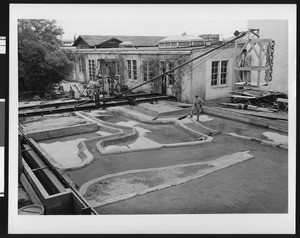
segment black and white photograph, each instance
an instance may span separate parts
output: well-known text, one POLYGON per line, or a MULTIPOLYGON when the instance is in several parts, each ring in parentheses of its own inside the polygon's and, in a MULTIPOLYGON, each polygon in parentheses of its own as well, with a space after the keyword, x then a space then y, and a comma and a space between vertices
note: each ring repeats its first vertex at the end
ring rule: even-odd
POLYGON ((122 233, 253 234, 294 233, 295 229, 296 137, 296 5, 125 4, 10 4, 9 71, 10 108, 9 115, 9 232, 14 234, 23 233, 122 233))

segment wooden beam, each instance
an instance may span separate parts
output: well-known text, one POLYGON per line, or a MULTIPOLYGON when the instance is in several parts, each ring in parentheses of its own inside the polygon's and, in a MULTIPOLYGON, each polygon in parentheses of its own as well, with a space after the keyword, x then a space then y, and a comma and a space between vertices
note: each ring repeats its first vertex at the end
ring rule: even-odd
MULTIPOLYGON (((272 41, 272 39, 252 39, 250 40, 254 43, 262 42, 266 42, 267 43, 272 41)), ((248 40, 241 40, 240 43, 247 43, 250 41, 248 40)))
MULTIPOLYGON (((259 68, 257 67, 248 68, 246 67, 237 67, 233 69, 236 71, 259 71, 259 68)), ((262 66, 260 70, 266 70, 270 69, 270 66, 262 66)))
POLYGON ((255 43, 251 42, 250 41, 251 48, 249 49, 253 49, 253 50, 257 57, 259 57, 259 53, 257 51, 255 47, 255 43))
POLYGON ((42 202, 41 201, 35 192, 33 188, 24 174, 25 173, 21 173, 20 180, 21 183, 27 193, 34 204, 38 204, 43 206, 42 202))
POLYGON ((262 42, 260 42, 258 43, 260 51, 259 52, 259 62, 258 67, 259 69, 258 72, 257 85, 259 88, 260 84, 260 80, 262 65, 262 59, 261 61, 262 55, 262 42))

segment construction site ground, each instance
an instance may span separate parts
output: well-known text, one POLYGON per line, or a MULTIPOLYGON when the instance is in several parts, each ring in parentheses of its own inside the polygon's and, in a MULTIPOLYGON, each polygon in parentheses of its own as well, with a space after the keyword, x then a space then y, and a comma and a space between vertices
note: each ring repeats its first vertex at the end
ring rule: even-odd
MULTIPOLYGON (((148 150, 126 151, 126 153, 115 153, 101 154, 95 143, 86 143, 87 149, 93 156, 93 161, 85 166, 77 169, 62 172, 71 185, 80 191, 86 186, 86 192, 82 194, 87 201, 91 203, 99 214, 196 214, 237 213, 286 213, 288 209, 288 151, 277 146, 272 146, 272 143, 288 146, 287 133, 202 113, 200 117, 200 122, 196 122, 195 117, 183 119, 184 125, 193 130, 197 130, 197 123, 218 132, 210 136, 214 139, 210 143, 184 144, 179 143, 194 143, 199 137, 175 126, 171 120, 175 121, 178 117, 155 118, 155 114, 151 116, 129 107, 117 107, 107 111, 94 111, 89 113, 96 119, 121 126, 134 128, 138 131, 141 145, 136 142, 137 149, 151 142, 155 144, 175 145, 171 147, 164 147, 148 150), (211 165, 221 157, 230 164, 221 167, 211 165), (236 162, 229 162, 237 154, 246 158, 236 162), (271 144, 260 144, 261 140, 272 142, 271 144), (258 140, 250 140, 246 138, 255 138, 258 140), (216 170, 209 170, 215 166, 216 170)), ((74 148, 79 141, 101 135, 104 136, 108 133, 99 131, 39 141, 40 145, 45 148, 51 144, 50 150, 55 151, 60 155, 67 165, 74 162, 71 157, 74 153, 74 148)), ((169 110, 164 103, 141 105, 159 113, 169 110)), ((131 147, 132 141, 115 147, 131 147)), ((75 122, 77 117, 69 122, 75 122)))

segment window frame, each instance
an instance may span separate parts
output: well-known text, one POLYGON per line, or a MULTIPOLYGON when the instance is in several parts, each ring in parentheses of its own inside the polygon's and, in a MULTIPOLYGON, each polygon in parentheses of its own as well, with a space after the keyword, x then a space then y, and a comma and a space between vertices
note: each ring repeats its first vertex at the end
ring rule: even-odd
POLYGON ((227 85, 228 79, 228 71, 229 59, 221 59, 219 60, 212 60, 210 70, 211 68, 210 75, 210 79, 211 77, 210 83, 210 87, 220 87, 229 86, 227 85), (225 61, 226 67, 224 68, 222 64, 224 63, 225 61), (214 67, 214 63, 217 62, 217 67, 214 67), (216 79, 212 76, 215 75, 217 76, 216 79), (222 77, 222 75, 225 75, 225 78, 222 77), (213 84, 214 81, 217 84, 213 84), (216 69, 217 69, 217 71, 213 70, 216 69))
POLYGON ((132 68, 131 70, 132 66, 132 61, 127 59, 127 68, 128 74, 127 72, 128 79, 132 79, 132 68))
MULTIPOLYGON (((174 70, 170 72, 169 72, 167 76, 168 84, 168 86, 174 85, 175 81, 175 75, 174 70), (172 80, 172 84, 171 82, 172 80)), ((168 70, 172 70, 170 69, 175 68, 175 62, 173 61, 169 61, 168 64, 168 70), (173 66, 172 68, 170 67, 173 66)))
POLYGON ((127 65, 128 75, 127 73, 128 79, 134 80, 137 80, 137 60, 135 59, 127 59, 127 65))
POLYGON ((220 63, 221 61, 220 70, 220 86, 222 86, 227 85, 228 71, 228 60, 221 60, 220 63), (222 67, 222 63, 226 63, 225 72, 222 72, 222 69, 224 69, 224 67, 222 67), (222 83, 222 81, 224 78, 222 78, 222 73, 223 75, 225 74, 225 82, 222 83))
POLYGON ((89 66, 89 79, 93 81, 97 80, 96 79, 96 74, 95 61, 94 59, 90 59, 88 60, 89 66))
POLYGON ((148 61, 144 60, 142 60, 142 68, 143 80, 144 82, 149 80, 149 73, 150 75, 149 65, 148 61))
POLYGON ((137 60, 132 60, 132 66, 133 76, 133 80, 137 80, 137 60))
POLYGON ((83 73, 83 57, 79 57, 79 72, 82 73, 83 73))

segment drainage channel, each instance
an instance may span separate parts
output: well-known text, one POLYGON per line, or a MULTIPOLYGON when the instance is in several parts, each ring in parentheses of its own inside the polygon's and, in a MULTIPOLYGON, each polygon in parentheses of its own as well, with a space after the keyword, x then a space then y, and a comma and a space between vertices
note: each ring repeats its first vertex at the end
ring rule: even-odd
POLYGON ((58 171, 54 168, 44 155, 39 151, 35 145, 35 141, 29 138, 20 130, 19 139, 21 150, 22 163, 20 179, 23 186, 29 195, 33 202, 43 206, 45 210, 45 215, 63 215, 61 214, 70 215, 96 215, 98 214, 75 189, 71 187, 58 171))

